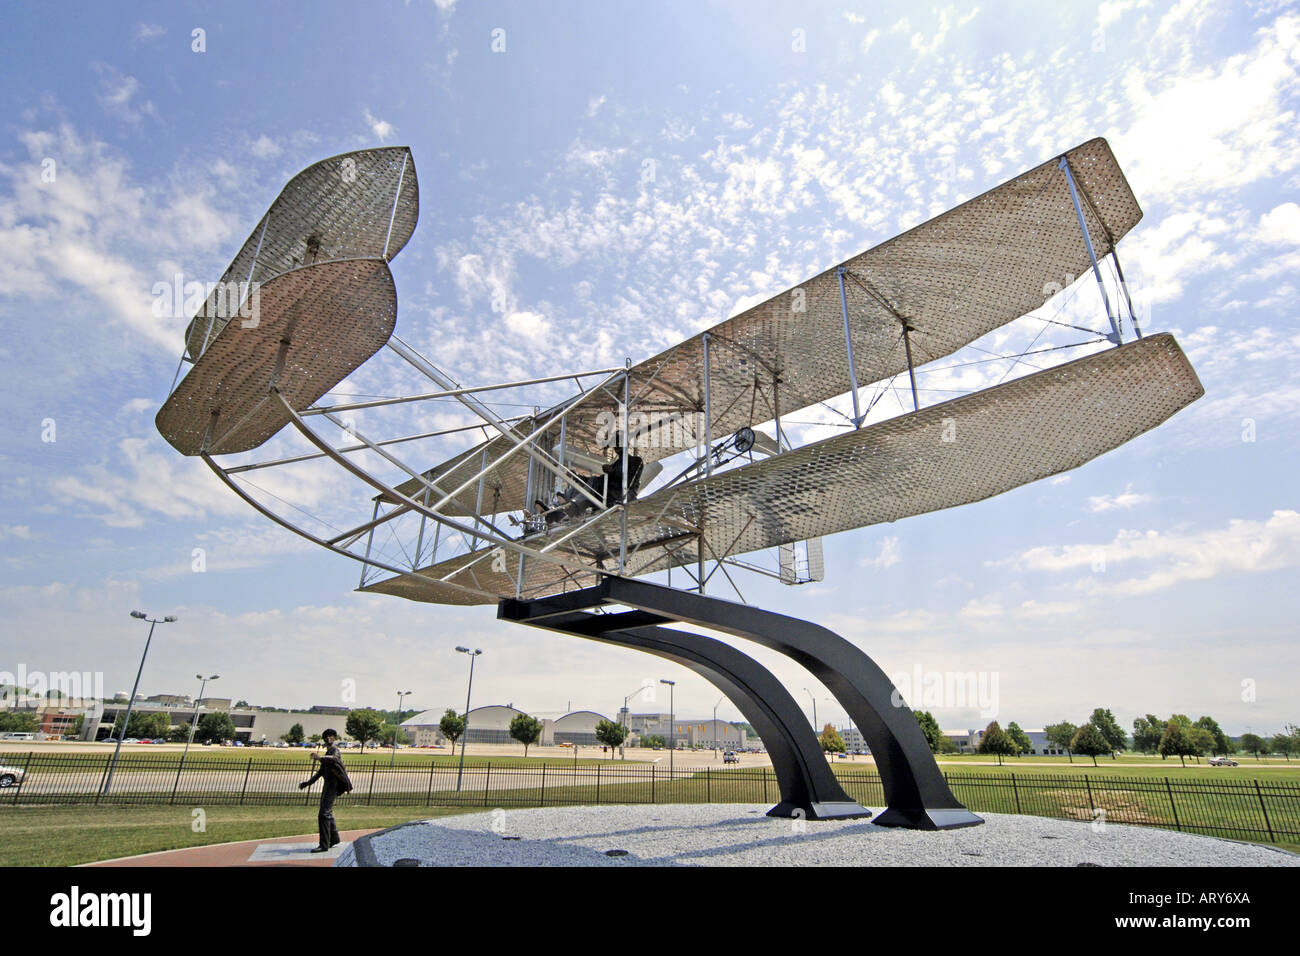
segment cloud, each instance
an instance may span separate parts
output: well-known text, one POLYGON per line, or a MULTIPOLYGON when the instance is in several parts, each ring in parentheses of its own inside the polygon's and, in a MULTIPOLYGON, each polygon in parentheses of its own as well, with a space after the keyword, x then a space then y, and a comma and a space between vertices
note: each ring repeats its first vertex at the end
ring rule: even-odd
POLYGON ((387 142, 396 132, 396 128, 390 123, 373 115, 368 108, 363 111, 364 121, 375 138, 382 142, 387 142))
POLYGON ((606 96, 602 94, 598 97, 593 97, 589 99, 586 114, 587 118, 593 118, 597 113, 606 101, 606 96))
POLYGON ((1278 509, 1265 521, 1234 519, 1224 528, 1201 531, 1179 531, 1169 532, 1121 530, 1110 543, 1031 548, 1010 559, 992 564, 1020 570, 1059 573, 1084 569, 1106 569, 1076 583, 1076 588, 1088 594, 1123 596, 1145 595, 1191 581, 1201 581, 1236 573, 1263 573, 1300 565, 1300 512, 1278 509), (1132 564, 1156 565, 1142 577, 1130 569, 1117 581, 1112 573, 1114 566, 1132 564))
POLYGON ((254 141, 249 144, 248 149, 249 153, 259 159, 273 158, 282 152, 282 148, 266 134, 262 134, 254 141))
POLYGON ((133 34, 133 38, 138 42, 148 42, 161 37, 167 32, 165 27, 157 24, 140 23, 136 25, 133 34))
POLYGON ((1269 212, 1261 216, 1256 236, 1260 241, 1271 244, 1286 244, 1293 245, 1300 244, 1300 206, 1293 202, 1287 202, 1275 207, 1269 212))
POLYGON ((98 77, 99 83, 97 97, 102 107, 110 114, 129 123, 136 123, 145 115, 155 115, 156 109, 151 101, 133 102, 140 88, 139 82, 135 77, 124 74, 111 65, 98 62, 91 65, 98 77))
POLYGON ((1093 513, 1102 513, 1118 509, 1128 509, 1153 501, 1152 495, 1133 493, 1131 484, 1126 487, 1125 492, 1115 495, 1090 496, 1088 500, 1088 510, 1093 513))
POLYGON ((882 540, 877 554, 873 557, 865 557, 859 561, 859 567, 870 567, 882 569, 891 567, 902 562, 898 536, 890 536, 882 540))

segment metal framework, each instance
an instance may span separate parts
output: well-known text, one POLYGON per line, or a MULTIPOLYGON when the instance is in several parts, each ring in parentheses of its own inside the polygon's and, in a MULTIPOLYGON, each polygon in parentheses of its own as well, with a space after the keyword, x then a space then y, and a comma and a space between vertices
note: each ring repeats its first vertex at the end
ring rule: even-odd
POLYGON ((931 829, 979 823, 948 792, 910 712, 892 706, 893 686, 864 652, 817 625, 704 596, 717 572, 740 594, 729 569, 754 570, 790 583, 820 578, 823 535, 977 501, 1080 465, 1159 425, 1204 392, 1185 356, 1170 334, 1141 335, 1114 247, 1143 215, 1105 141, 1096 138, 643 362, 487 385, 463 385, 394 333, 398 299, 388 263, 410 239, 418 216, 418 180, 409 148, 365 150, 319 162, 294 177, 255 228, 188 327, 181 363, 193 365, 157 414, 157 428, 179 452, 200 457, 238 495, 275 523, 362 565, 359 590, 443 604, 498 604, 498 617, 656 654, 690 667, 720 687, 764 736, 781 782, 782 802, 771 812, 823 817, 864 815, 831 776, 794 702, 771 674, 728 644, 663 625, 682 621, 758 642, 796 660, 828 686, 862 730, 881 768, 889 807, 876 823, 931 829), (1114 347, 941 403, 921 406, 917 369, 1032 311, 1087 267, 1099 284, 1114 347), (326 461, 371 490, 363 511, 335 526, 287 502, 326 531, 268 505, 249 473, 326 461), (321 402, 341 381, 385 347, 436 390, 321 402), (360 431, 342 415, 454 401, 476 421, 396 436, 360 431), (791 413, 849 396, 848 430, 821 441, 792 448, 785 429, 791 413), (577 394, 506 419, 480 396, 552 385, 573 379, 577 394), (406 447, 477 431, 484 439, 431 467, 406 461, 406 447), (311 447, 307 453, 222 464, 216 459, 257 449, 287 426, 311 447), (905 370, 911 384, 912 410, 867 426, 874 404, 905 370), (1099 262, 1109 254, 1136 339, 1122 345, 1120 310, 1113 309, 1099 262), (682 568, 696 594, 631 578, 682 568), (738 556, 778 547, 777 571, 767 570, 738 556), (660 483, 665 460, 681 455, 686 466, 660 483), (864 409, 861 388, 879 386, 864 409), (753 429, 771 423, 775 438, 753 429))

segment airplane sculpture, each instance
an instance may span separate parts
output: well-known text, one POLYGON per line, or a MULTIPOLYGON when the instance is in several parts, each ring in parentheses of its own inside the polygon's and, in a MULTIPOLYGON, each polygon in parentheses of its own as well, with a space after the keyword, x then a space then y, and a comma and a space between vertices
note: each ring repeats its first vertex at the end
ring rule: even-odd
POLYGON ((834 780, 796 703, 769 672, 725 642, 662 625, 685 622, 756 641, 794 657, 835 693, 865 737, 880 769, 888 808, 875 823, 931 829, 980 823, 951 795, 909 710, 892 705, 893 685, 861 649, 817 625, 704 595, 713 573, 739 567, 798 583, 822 577, 822 536, 978 501, 1081 465, 1157 426, 1204 393, 1172 334, 1142 335, 1115 249, 1143 215, 1105 139, 1093 139, 634 366, 553 373, 533 379, 466 388, 396 334, 396 289, 388 264, 412 236, 418 215, 418 188, 412 153, 404 147, 363 150, 319 162, 294 177, 259 222, 187 329, 182 363, 192 366, 157 414, 157 429, 180 453, 200 457, 234 492, 275 523, 362 564, 360 590, 439 604, 498 604, 498 617, 658 654, 689 666, 723 689, 759 732, 773 760, 783 797, 771 813, 816 818, 870 815, 834 780), (1038 309, 1085 270, 1094 273, 1109 325, 1090 342, 1111 347, 958 398, 921 407, 917 370, 1038 309), (268 502, 247 473, 326 460, 370 488, 369 513, 326 530, 268 502), (483 440, 467 448, 465 424, 398 437, 361 434, 350 415, 455 401, 475 415, 483 440), (355 402, 321 402, 342 381, 385 347, 433 385, 433 391, 355 402), (507 419, 480 395, 555 387, 576 382, 577 394, 507 419), (845 418, 843 432, 795 447, 787 427, 791 413, 820 406, 845 418), (866 390, 908 373, 913 410, 870 424, 866 390), (289 424, 314 450, 267 460, 217 463, 260 447, 289 424), (459 442, 441 464, 407 463, 397 449, 459 442), (775 572, 739 556, 776 548, 775 572), (1114 304, 1101 270, 1108 255, 1116 272, 1114 304), (848 395, 852 415, 827 404, 848 395), (667 586, 637 579, 666 571, 667 586), (673 570, 686 577, 688 588, 671 587, 673 570))

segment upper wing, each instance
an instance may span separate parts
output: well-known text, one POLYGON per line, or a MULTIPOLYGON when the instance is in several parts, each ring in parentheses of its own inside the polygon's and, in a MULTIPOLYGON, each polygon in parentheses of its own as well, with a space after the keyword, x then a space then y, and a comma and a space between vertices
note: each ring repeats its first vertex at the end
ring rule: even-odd
MULTIPOLYGON (((631 422, 632 443, 647 462, 698 444, 706 430, 699 415, 705 408, 705 337, 707 333, 711 434, 717 437, 850 391, 839 268, 847 270, 844 286, 857 382, 863 386, 907 369, 901 320, 907 321, 915 366, 940 358, 1033 310, 1089 267, 1090 262, 1059 156, 967 202, 815 276, 630 369, 631 404, 650 418, 631 422)), ((1141 211, 1106 141, 1098 137, 1064 153, 1083 198, 1083 210, 1097 255, 1102 257, 1141 219, 1141 211)), ((595 395, 568 415, 566 443, 589 454, 605 455, 609 421, 618 408, 611 395, 595 395)), ((494 512, 523 509, 528 456, 518 454, 487 474, 484 504, 495 501, 494 512)), ((464 478, 501 456, 513 443, 495 438, 427 472, 435 480, 451 471, 464 478)), ((450 514, 472 514, 479 501, 474 485, 447 507, 450 514)), ((517 426, 526 433, 553 414, 552 410, 517 426)), ((401 487, 406 494, 419 494, 423 484, 414 480, 401 487)))

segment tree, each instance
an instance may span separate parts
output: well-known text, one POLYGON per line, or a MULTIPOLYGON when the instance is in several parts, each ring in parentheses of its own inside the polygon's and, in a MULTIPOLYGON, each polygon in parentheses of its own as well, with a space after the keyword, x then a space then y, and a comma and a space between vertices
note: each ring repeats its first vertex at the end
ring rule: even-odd
POLYGON ((1002 756, 1015 755, 1018 751, 1018 747, 996 721, 992 721, 986 728, 977 747, 977 753, 997 756, 999 765, 1002 765, 1002 756))
POLYGON ((188 741, 189 735, 190 725, 186 724, 178 724, 170 729, 166 738, 169 742, 178 743, 184 743, 188 741))
POLYGON ((1133 750, 1143 753, 1155 753, 1158 749, 1164 726, 1155 715, 1148 714, 1136 719, 1133 724, 1134 731, 1132 741, 1133 750))
POLYGON ((941 736, 938 747, 938 754, 955 754, 959 752, 957 744, 947 736, 941 736))
POLYGON ((1090 723, 1098 730, 1110 746, 1110 752, 1113 759, 1116 752, 1124 750, 1128 744, 1127 736, 1117 722, 1109 709, 1096 708, 1091 715, 1090 723))
POLYGON ((1008 737, 1016 747, 1016 756, 1030 752, 1033 748, 1032 742, 1024 731, 1015 721, 1009 723, 1006 732, 1008 737))
POLYGON ((381 738, 383 727, 383 720, 381 714, 367 707, 350 711, 346 719, 345 728, 348 735, 359 742, 363 753, 367 742, 377 740, 381 738))
POLYGON ((666 740, 662 735, 654 734, 648 734, 641 737, 641 743, 643 747, 650 748, 663 748, 666 744, 666 740))
POLYGON ((251 709, 252 705, 247 701, 242 699, 233 704, 233 709, 240 709, 242 710, 251 709))
POLYGON ((73 737, 80 737, 84 729, 85 715, 78 715, 69 727, 67 731, 67 735, 73 737))
POLYGON ((1046 726, 1044 731, 1047 738, 1055 747, 1066 751, 1072 764, 1072 742, 1079 728, 1068 721, 1046 726))
POLYGON ((919 724, 929 746, 932 752, 940 752, 941 742, 944 738, 938 723, 931 713, 927 711, 918 711, 914 710, 913 714, 919 724))
POLYGON ((454 751, 456 742, 461 736, 465 729, 465 721, 453 709, 447 709, 440 721, 439 728, 443 736, 450 741, 452 750, 454 751))
POLYGON ((1241 736, 1240 741, 1241 750, 1245 753, 1251 753, 1259 759, 1260 752, 1265 749, 1265 741, 1260 737, 1252 733, 1246 733, 1241 736))
POLYGON ((380 729, 375 739, 383 746, 387 746, 391 747, 398 743, 406 743, 407 739, 406 732, 395 724, 389 721, 382 721, 380 729))
POLYGON ((1210 733, 1213 741, 1210 749, 1214 755, 1225 755, 1235 752, 1235 747, 1215 720, 1208 716, 1204 716, 1197 720, 1194 726, 1210 733))
POLYGON ((236 736, 236 727, 228 714, 223 712, 213 712, 203 715, 200 719, 196 728, 195 739, 202 743, 219 743, 225 740, 233 740, 236 736))
POLYGON ((300 723, 294 723, 290 728, 288 732, 281 736, 280 740, 293 744, 298 744, 304 741, 305 737, 304 729, 300 723))
POLYGON ((535 718, 521 713, 512 718, 509 727, 509 733, 512 738, 524 745, 526 759, 528 748, 532 745, 537 743, 542 730, 542 723, 535 718))
POLYGON ((610 748, 610 758, 613 759, 614 752, 623 742, 627 735, 626 729, 619 723, 602 718, 596 725, 595 732, 597 740, 610 748))
POLYGON ((322 742, 322 735, 318 733, 314 733, 307 738, 307 741, 313 744, 318 744, 322 742))
POLYGON ((1176 755, 1180 757, 1180 762, 1185 766, 1185 757, 1194 753, 1189 731, 1182 723, 1175 719, 1171 719, 1167 724, 1158 746, 1158 752, 1164 757, 1176 755))
POLYGON ((846 752, 846 746, 841 736, 831 723, 826 723, 819 738, 819 742, 824 752, 829 752, 842 753, 846 752))
POLYGON ((39 724, 34 714, 9 711, 0 711, 0 732, 14 732, 35 733, 39 728, 39 724))
POLYGON ((125 713, 119 714, 114 723, 112 736, 122 739, 127 738, 152 739, 165 737, 170 731, 171 726, 168 714, 164 712, 137 712, 132 713, 130 724, 125 733, 122 732, 125 713))
POLYGON ((1201 726, 1193 725, 1188 732, 1193 749, 1193 753, 1199 764, 1200 758, 1213 752, 1215 745, 1214 735, 1201 726))
POLYGON ((1090 721, 1078 730, 1071 742, 1070 748, 1072 752, 1077 752, 1086 756, 1091 756, 1096 767, 1096 756, 1106 754, 1113 754, 1113 746, 1103 733, 1090 721))

